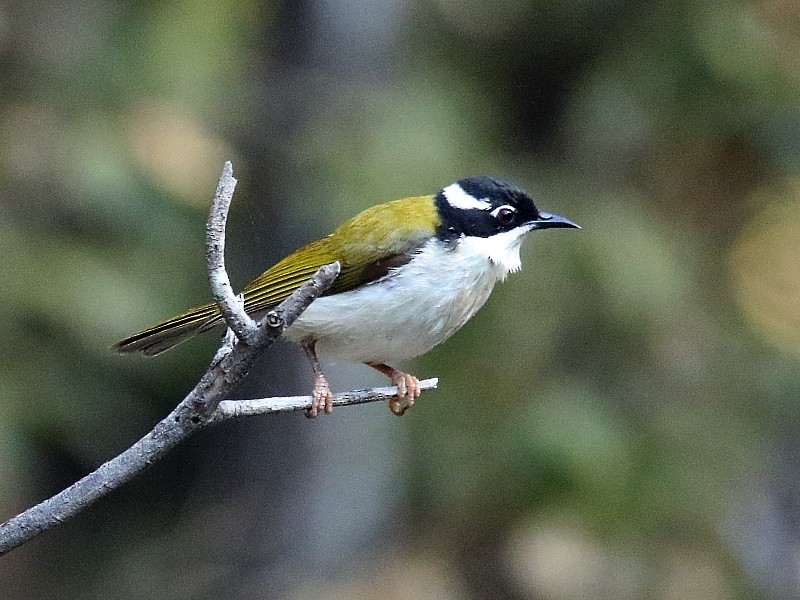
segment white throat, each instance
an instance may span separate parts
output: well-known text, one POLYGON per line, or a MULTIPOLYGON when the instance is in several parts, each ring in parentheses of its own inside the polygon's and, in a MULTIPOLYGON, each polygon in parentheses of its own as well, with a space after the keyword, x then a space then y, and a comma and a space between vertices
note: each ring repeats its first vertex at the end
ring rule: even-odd
POLYGON ((520 249, 524 236, 531 229, 523 227, 519 227, 513 230, 499 233, 489 237, 462 237, 459 241, 459 251, 478 257, 482 256, 503 271, 499 279, 502 279, 509 273, 517 272, 521 267, 520 249))

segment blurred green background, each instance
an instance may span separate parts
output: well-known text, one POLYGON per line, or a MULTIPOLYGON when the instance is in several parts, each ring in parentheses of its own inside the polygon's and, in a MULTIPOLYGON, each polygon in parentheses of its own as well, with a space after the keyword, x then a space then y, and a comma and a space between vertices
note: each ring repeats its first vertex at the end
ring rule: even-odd
MULTIPOLYGON (((401 196, 429 193, 465 175, 486 173, 508 178, 536 195, 542 208, 574 218, 584 230, 533 235, 523 249, 524 270, 507 281, 465 330, 409 367, 420 377, 439 376, 442 383, 401 420, 379 405, 345 409, 311 422, 296 414, 251 419, 205 431, 128 486, 59 528, 0 559, 0 586, 3 598, 300 599, 800 599, 800 5, 794 0, 644 2, 640 0, 304 0, 292 2, 216 1, 33 0, 0 2, 0 516, 9 517, 61 489, 135 441, 174 406, 202 372, 218 341, 209 335, 153 361, 111 353, 112 342, 209 297, 203 255, 205 214, 224 160, 232 159, 239 182, 229 225, 229 269, 240 286, 288 252, 370 205, 401 196)), ((307 392, 312 376, 296 348, 283 344, 236 393, 240 397, 307 392)), ((331 368, 336 390, 385 383, 365 366, 331 368)))

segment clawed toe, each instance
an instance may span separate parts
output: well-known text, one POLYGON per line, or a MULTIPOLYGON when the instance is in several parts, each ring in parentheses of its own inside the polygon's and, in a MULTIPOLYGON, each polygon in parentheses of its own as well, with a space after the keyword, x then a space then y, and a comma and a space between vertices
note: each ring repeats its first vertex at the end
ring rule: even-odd
POLYGON ((326 379, 322 376, 318 375, 315 380, 315 384, 312 393, 312 406, 305 411, 308 418, 315 418, 321 411, 329 415, 332 411, 332 394, 326 379))
POLYGON ((389 400, 389 408, 392 413, 397 416, 401 416, 410 408, 414 405, 415 399, 419 397, 421 393, 420 383, 418 379, 412 375, 396 371, 391 376, 393 382, 397 388, 397 396, 389 400))
POLYGON ((329 385, 325 377, 315 351, 315 340, 310 339, 304 341, 302 345, 315 374, 315 381, 312 393, 312 403, 311 407, 307 409, 305 413, 308 418, 315 418, 321 411, 330 415, 333 406, 332 402, 333 398, 329 385))

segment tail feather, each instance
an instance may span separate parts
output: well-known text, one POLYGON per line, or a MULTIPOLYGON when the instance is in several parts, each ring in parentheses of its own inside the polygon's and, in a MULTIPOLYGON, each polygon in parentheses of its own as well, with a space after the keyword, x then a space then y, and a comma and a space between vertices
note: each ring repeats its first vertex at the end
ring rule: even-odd
POLYGON ((216 304, 208 304, 189 311, 124 339, 113 346, 114 350, 121 353, 129 353, 138 352, 146 356, 154 356, 168 350, 199 333, 206 331, 221 323, 222 319, 216 304))

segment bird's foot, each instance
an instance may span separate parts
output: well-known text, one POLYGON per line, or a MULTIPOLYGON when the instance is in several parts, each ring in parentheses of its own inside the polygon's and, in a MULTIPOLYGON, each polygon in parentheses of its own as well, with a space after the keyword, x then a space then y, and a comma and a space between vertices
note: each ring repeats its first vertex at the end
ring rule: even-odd
POLYGON ((418 378, 410 374, 404 373, 382 363, 366 363, 391 379, 392 383, 397 387, 397 395, 389 400, 389 408, 392 413, 397 416, 402 416, 407 410, 413 406, 415 399, 419 397, 421 393, 420 384, 418 378))
POLYGON ((391 412, 397 416, 402 416, 410 408, 414 405, 415 399, 419 397, 421 393, 419 379, 412 375, 397 371, 390 377, 398 390, 397 396, 390 399, 388 404, 391 412))
POLYGON ((328 383, 324 375, 320 374, 315 376, 315 381, 312 393, 312 406, 306 410, 306 417, 311 418, 316 417, 319 412, 323 412, 327 414, 332 414, 332 401, 333 397, 328 383))

